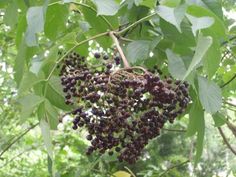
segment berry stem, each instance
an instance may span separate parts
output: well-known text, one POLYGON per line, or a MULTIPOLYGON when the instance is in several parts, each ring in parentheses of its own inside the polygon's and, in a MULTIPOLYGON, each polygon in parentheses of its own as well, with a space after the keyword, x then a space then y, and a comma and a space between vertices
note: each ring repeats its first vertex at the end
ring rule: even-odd
POLYGON ((130 66, 124 54, 123 50, 122 50, 118 40, 113 31, 109 32, 110 37, 112 38, 119 52, 121 57, 124 64, 125 69, 126 68, 129 68, 130 66))

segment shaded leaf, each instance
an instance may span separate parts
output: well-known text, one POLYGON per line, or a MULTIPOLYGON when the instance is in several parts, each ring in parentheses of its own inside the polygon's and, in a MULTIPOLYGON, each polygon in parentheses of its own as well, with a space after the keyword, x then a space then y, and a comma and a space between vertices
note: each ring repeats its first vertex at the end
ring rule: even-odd
POLYGON ((150 49, 151 41, 145 40, 137 40, 139 41, 134 41, 128 44, 127 49, 127 59, 128 59, 130 63, 134 63, 147 59, 149 55, 150 51, 150 49))
POLYGON ((166 52, 168 60, 168 69, 172 76, 176 79, 182 80, 184 76, 184 75, 186 72, 186 68, 183 61, 180 56, 179 56, 174 53, 169 49, 167 49, 166 52))
POLYGON ((201 103, 207 112, 213 114, 220 110, 222 103, 221 90, 219 86, 217 85, 212 81, 210 81, 203 77, 199 76, 198 78, 199 92, 199 96, 201 103))
POLYGON ((63 110, 69 110, 70 108, 67 104, 66 106, 64 99, 64 95, 61 84, 60 83, 60 79, 59 77, 53 76, 49 81, 47 91, 46 97, 51 103, 52 104, 57 107, 63 110))

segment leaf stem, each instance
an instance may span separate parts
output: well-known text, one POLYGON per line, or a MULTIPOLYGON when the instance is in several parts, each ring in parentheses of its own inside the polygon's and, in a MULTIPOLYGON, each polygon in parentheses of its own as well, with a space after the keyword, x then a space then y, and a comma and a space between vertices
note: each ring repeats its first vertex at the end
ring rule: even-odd
POLYGON ((110 37, 112 38, 119 52, 121 57, 124 64, 125 69, 126 68, 129 68, 130 67, 128 62, 124 54, 122 49, 121 48, 118 40, 117 37, 116 37, 114 32, 112 31, 110 32, 109 33, 110 37))
POLYGON ((142 22, 147 20, 156 15, 157 15, 156 11, 155 13, 153 13, 140 19, 132 24, 125 28, 120 31, 117 32, 117 34, 121 34, 132 28, 140 23, 142 23, 142 22))
POLYGON ((36 127, 36 126, 40 124, 38 123, 37 123, 33 125, 27 129, 14 140, 5 148, 3 150, 0 154, 0 156, 1 158, 3 154, 9 149, 17 142, 25 135, 32 129, 36 127))

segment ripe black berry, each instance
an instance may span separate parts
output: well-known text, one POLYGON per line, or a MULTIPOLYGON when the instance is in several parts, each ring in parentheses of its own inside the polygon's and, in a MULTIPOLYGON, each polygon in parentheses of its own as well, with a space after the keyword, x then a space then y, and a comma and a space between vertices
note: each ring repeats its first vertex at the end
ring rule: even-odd
MULTIPOLYGON (((86 58, 74 53, 67 56, 63 63, 59 74, 61 78, 61 83, 65 97, 65 103, 69 105, 74 104, 75 109, 69 113, 74 117, 72 129, 77 129, 81 127, 85 128, 89 134, 85 138, 92 143, 85 154, 90 155, 95 151, 102 154, 107 152, 111 156, 115 151, 119 161, 125 161, 129 163, 135 163, 142 154, 143 150, 150 140, 160 135, 160 131, 167 122, 173 123, 177 116, 181 115, 185 110, 190 100, 188 92, 189 83, 177 81, 170 77, 163 77, 154 73, 161 72, 158 68, 154 68, 152 72, 146 70, 133 67, 127 69, 123 68, 117 70, 118 66, 114 67, 114 63, 119 65, 121 61, 120 57, 115 57, 113 63, 107 63, 101 60, 96 61, 103 63, 97 68, 95 67, 91 68, 86 58)), ((101 58, 101 54, 97 52, 94 55, 95 58, 101 58)), ((109 59, 105 54, 103 57, 104 60, 109 59)))
POLYGON ((97 52, 95 54, 94 52, 94 57, 98 59, 101 57, 101 54, 97 52))

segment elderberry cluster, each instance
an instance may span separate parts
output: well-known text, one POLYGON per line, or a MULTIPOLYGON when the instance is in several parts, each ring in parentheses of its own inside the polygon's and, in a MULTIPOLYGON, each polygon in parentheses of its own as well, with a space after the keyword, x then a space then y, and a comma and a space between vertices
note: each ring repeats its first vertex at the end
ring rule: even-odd
MULTIPOLYGON (((175 81, 171 78, 162 78, 158 75, 148 71, 140 67, 122 68, 118 68, 121 61, 117 55, 111 62, 108 55, 103 56, 105 63, 97 68, 90 66, 86 59, 75 53, 72 53, 65 58, 64 63, 61 67, 61 83, 63 86, 63 90, 66 94, 65 99, 65 104, 73 104, 77 107, 70 113, 74 116, 73 125, 73 129, 80 127, 85 127, 88 133, 87 138, 91 143, 87 150, 88 155, 96 151, 102 154, 107 152, 110 155, 117 154, 118 161, 126 161, 129 163, 135 163, 144 148, 148 143, 148 141, 156 137, 160 134, 160 130, 168 120, 171 124, 176 117, 184 112, 190 100, 188 93, 188 83, 179 81, 175 81)), ((95 53, 94 57, 99 60, 102 57, 100 53, 95 53)))

